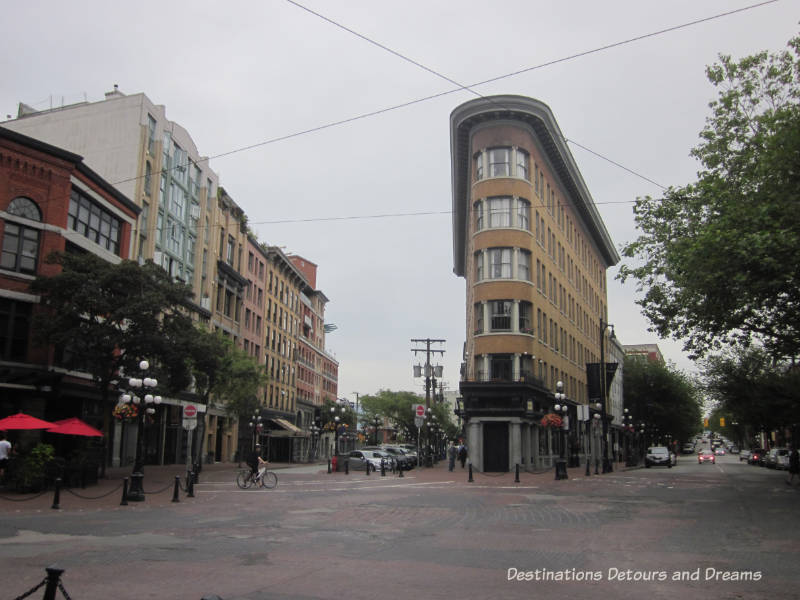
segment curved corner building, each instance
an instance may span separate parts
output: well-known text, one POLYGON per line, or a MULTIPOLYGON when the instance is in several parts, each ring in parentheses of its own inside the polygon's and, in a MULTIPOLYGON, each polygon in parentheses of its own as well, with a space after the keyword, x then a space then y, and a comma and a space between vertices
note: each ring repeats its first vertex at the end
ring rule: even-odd
POLYGON ((460 105, 451 113, 454 273, 466 278, 466 337, 460 411, 464 421, 471 462, 478 471, 509 471, 518 463, 521 469, 533 470, 550 466, 564 444, 574 453, 584 438, 575 426, 569 429, 569 438, 557 429, 541 427, 542 416, 552 410, 557 381, 562 381, 573 424, 577 423, 576 406, 599 400, 587 384, 587 365, 601 361, 601 332, 607 320, 606 270, 620 259, 550 109, 540 101, 522 96, 502 95, 476 99, 460 105))

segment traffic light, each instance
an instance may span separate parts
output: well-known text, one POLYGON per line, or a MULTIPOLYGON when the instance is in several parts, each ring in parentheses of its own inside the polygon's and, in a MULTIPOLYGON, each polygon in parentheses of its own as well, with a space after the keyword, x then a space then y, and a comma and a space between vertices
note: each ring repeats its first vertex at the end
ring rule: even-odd
POLYGON ((704 427, 707 428, 709 424, 709 420, 710 419, 706 418, 704 420, 704 427))
POLYGON ((720 419, 720 427, 725 427, 725 419, 726 418, 722 417, 720 419))

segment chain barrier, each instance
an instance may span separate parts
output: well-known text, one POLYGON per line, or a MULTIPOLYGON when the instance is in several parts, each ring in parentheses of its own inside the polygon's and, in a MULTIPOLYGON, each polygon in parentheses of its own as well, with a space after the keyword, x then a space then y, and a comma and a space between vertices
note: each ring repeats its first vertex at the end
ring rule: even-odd
POLYGON ((58 589, 59 589, 66 600, 72 600, 70 596, 67 592, 62 582, 59 579, 58 585, 58 589))
POLYGON ((28 597, 46 584, 48 580, 47 576, 37 585, 27 592, 15 598, 14 600, 22 600, 28 597))
POLYGON ((35 495, 23 498, 14 498, 0 495, 0 499, 9 501, 14 502, 22 502, 35 499, 49 492, 49 490, 45 490, 35 494, 35 495))
POLYGON ((162 493, 167 490, 173 487, 174 486, 174 482, 170 482, 164 487, 158 490, 154 491, 149 491, 142 489, 143 493, 147 495, 156 495, 162 493))
POLYGON ((74 491, 69 488, 61 488, 65 491, 79 498, 87 500, 95 500, 104 498, 118 491, 122 487, 123 483, 120 483, 117 487, 113 489, 108 492, 98 496, 88 496, 78 493, 74 491))

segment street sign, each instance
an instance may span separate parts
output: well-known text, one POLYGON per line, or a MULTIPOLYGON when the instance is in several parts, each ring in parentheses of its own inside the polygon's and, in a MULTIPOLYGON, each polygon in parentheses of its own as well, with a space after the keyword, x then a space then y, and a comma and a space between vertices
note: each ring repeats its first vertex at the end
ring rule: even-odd
POLYGON ((413 406, 415 416, 418 417, 424 418, 425 414, 425 406, 422 404, 417 404, 413 406))
POLYGON ((188 418, 184 416, 182 423, 183 428, 188 431, 194 430, 197 426, 197 418, 195 417, 188 418))
POLYGON ((183 414, 184 418, 196 418, 197 410, 196 406, 190 404, 183 407, 183 414))
POLYGON ((415 425, 417 428, 421 428, 424 423, 424 417, 419 416, 415 416, 414 421, 415 425))

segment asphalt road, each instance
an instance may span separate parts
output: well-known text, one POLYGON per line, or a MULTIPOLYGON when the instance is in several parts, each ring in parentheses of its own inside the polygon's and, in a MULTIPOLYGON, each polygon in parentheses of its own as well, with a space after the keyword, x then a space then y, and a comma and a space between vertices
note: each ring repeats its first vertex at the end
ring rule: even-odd
MULTIPOLYGON (((62 583, 73 600, 126 599, 197 599, 215 593, 225 600, 407 598, 421 599, 547 598, 698 599, 702 600, 800 598, 800 516, 797 511, 800 485, 786 486, 784 473, 740 463, 735 456, 719 457, 717 464, 698 464, 695 456, 681 456, 677 467, 639 469, 585 477, 582 469, 570 470, 569 480, 555 481, 552 473, 522 474, 517 484, 513 474, 476 476, 471 484, 459 466, 450 474, 444 461, 432 469, 415 470, 405 475, 328 474, 318 467, 279 470, 280 484, 276 490, 239 490, 233 483, 236 470, 232 464, 205 471, 193 497, 170 503, 171 491, 122 507, 116 494, 98 502, 67 495, 57 511, 46 496, 37 503, 16 503, 0 500, 0 598, 16 598, 43 580, 45 566, 56 564, 65 570, 62 583)), ((30 597, 42 598, 42 589, 30 597)))

